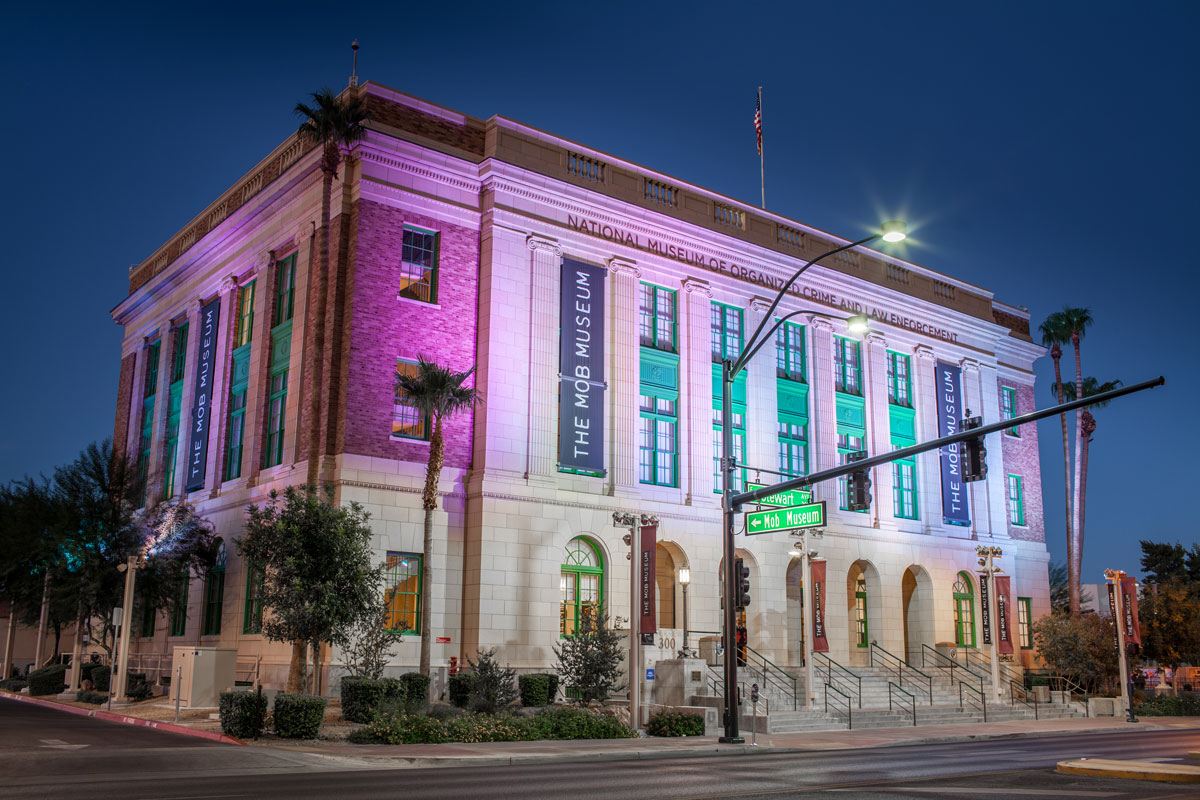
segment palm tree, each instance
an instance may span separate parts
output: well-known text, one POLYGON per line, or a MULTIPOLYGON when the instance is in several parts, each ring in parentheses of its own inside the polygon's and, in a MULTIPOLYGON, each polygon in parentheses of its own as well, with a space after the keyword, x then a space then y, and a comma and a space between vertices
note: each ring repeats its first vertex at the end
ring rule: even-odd
POLYGON ((427 426, 431 426, 429 453, 426 477, 422 498, 424 511, 424 528, 420 608, 420 628, 421 644, 419 672, 424 675, 430 675, 431 631, 431 612, 433 521, 433 512, 437 507, 439 478, 444 461, 445 445, 443 431, 444 420, 483 401, 482 395, 477 388, 463 385, 473 373, 474 367, 461 373, 419 357, 415 373, 396 372, 396 387, 425 418, 427 426))
MULTIPOLYGON (((1081 579, 1082 557, 1082 530, 1080 514, 1081 502, 1081 480, 1083 439, 1083 419, 1084 409, 1076 409, 1074 480, 1072 503, 1073 516, 1072 527, 1074 579, 1073 583, 1075 602, 1073 613, 1079 613, 1078 606, 1079 586, 1081 579)), ((1063 309, 1064 322, 1070 328, 1075 357, 1076 386, 1083 386, 1083 379, 1081 365, 1081 341, 1087 329, 1094 322, 1089 309, 1069 307, 1063 309)))
MULTIPOLYGON (((1075 523, 1076 543, 1074 553, 1078 560, 1075 572, 1077 576, 1081 573, 1086 501, 1086 492, 1089 446, 1092 435, 1096 428, 1096 421, 1088 408, 1082 409, 1080 448, 1081 452, 1080 467, 1077 472, 1076 519, 1075 523)), ((1067 400, 1073 400, 1080 396, 1089 397, 1119 388, 1122 384, 1122 380, 1112 380, 1101 384, 1093 377, 1089 376, 1082 381, 1082 396, 1077 391, 1077 384, 1073 382, 1063 383, 1062 392, 1067 400)), ((1103 408, 1108 401, 1096 404, 1096 408, 1103 408)))
MULTIPOLYGON (((1080 582, 1075 574, 1074 543, 1072 532, 1072 485, 1069 452, 1069 441, 1066 412, 1060 414, 1063 452, 1067 558, 1067 585, 1070 599, 1069 608, 1071 614, 1078 614, 1080 609, 1078 587, 1080 582)), ((1071 339, 1071 332, 1066 318, 1063 312, 1056 312, 1049 315, 1039 328, 1043 344, 1050 347, 1050 354, 1053 361, 1055 377, 1053 388, 1059 406, 1064 402, 1063 396, 1061 370, 1062 345, 1071 339)))

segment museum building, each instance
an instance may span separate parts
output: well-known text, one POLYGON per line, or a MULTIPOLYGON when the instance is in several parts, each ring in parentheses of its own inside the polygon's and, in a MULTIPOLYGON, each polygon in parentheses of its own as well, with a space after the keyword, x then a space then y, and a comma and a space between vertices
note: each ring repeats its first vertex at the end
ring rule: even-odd
MULTIPOLYGON (((613 512, 655 515, 655 643, 643 649, 648 668, 687 645, 696 650, 720 630, 720 359, 737 355, 781 286, 807 260, 850 241, 503 117, 477 119, 372 83, 344 90, 363 98, 371 114, 365 139, 346 151, 332 188, 328 289, 319 291, 320 151, 292 136, 129 273, 130 293, 111 313, 124 332, 114 438, 139 465, 146 505, 185 500, 214 524, 221 541, 215 566, 190 581, 183 614, 144 609, 135 618, 134 663, 151 670, 178 645, 237 648, 239 679, 282 687, 291 649, 262 637, 261 578, 236 556, 247 505, 306 479, 310 451, 339 502, 358 501, 370 511, 377 559, 386 565, 390 625, 406 632, 394 663, 397 672, 416 666, 421 615, 430 615, 435 667, 495 647, 502 661, 523 670, 551 668, 557 643, 602 604, 619 630, 631 627, 629 551, 613 512), (473 375, 485 402, 448 420, 433 552, 422 552, 422 487, 429 451, 429 424, 396 388, 396 372, 412 370, 420 357, 473 375), (431 608, 420 607, 424 563, 432 567, 431 608)), ((738 377, 733 396, 738 488, 834 467, 854 451, 883 452, 939 437, 939 403, 994 423, 1035 409, 1033 363, 1045 350, 1031 341, 1028 310, 996 300, 990 292, 881 249, 853 248, 809 268, 773 315, 796 313, 738 377), (870 331, 852 334, 845 318, 867 314, 870 331)), ((870 510, 849 511, 844 480, 813 487, 829 511, 823 535, 809 541, 826 565, 825 621, 829 657, 850 668, 870 661, 872 644, 920 666, 924 647, 984 648, 977 545, 1001 547, 1018 662, 1032 659, 1032 621, 1050 611, 1036 427, 989 435, 987 480, 950 486, 937 451, 874 469, 870 510)), ((737 535, 738 553, 751 569, 752 599, 743 619, 750 649, 786 669, 803 663, 805 592, 794 536, 737 535)))

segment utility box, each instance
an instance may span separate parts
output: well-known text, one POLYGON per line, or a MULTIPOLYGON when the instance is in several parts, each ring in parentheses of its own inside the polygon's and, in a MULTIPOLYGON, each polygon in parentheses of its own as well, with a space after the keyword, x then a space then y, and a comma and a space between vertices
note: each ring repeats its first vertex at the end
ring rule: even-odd
POLYGON ((237 650, 232 648, 198 647, 175 646, 173 652, 173 658, 171 674, 171 699, 178 693, 181 706, 191 708, 214 708, 218 706, 219 694, 233 687, 235 682, 237 650))

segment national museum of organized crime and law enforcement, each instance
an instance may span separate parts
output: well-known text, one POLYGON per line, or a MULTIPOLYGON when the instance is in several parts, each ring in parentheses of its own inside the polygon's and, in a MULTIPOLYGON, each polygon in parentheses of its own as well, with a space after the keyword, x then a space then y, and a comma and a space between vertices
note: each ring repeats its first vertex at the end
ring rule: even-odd
MULTIPOLYGON (((221 541, 216 565, 189 584, 186 614, 145 613, 134 630, 135 663, 145 664, 179 646, 237 648, 239 678, 282 687, 291 647, 264 639, 258 583, 236 552, 248 505, 305 480, 313 435, 320 481, 370 511, 377 560, 385 563, 390 626, 407 630, 392 668, 403 672, 417 664, 421 615, 430 615, 434 667, 495 647, 500 661, 525 671, 553 667, 555 646, 601 603, 619 630, 630 627, 630 561, 614 512, 656 516, 654 644, 643 648, 646 668, 675 655, 685 644, 697 651, 720 630, 720 359, 736 355, 782 285, 807 260, 850 241, 504 117, 478 119, 370 82, 344 91, 363 98, 371 114, 366 138, 348 150, 332 189, 328 290, 317 308, 322 177, 319 151, 292 135, 129 273, 130 293, 111 313, 123 332, 115 436, 145 474, 147 504, 185 500, 214 524, 221 541), (484 403, 446 421, 446 452, 432 552, 423 552, 421 491, 429 452, 429 424, 396 388, 396 372, 414 369, 419 357, 473 374, 484 403), (421 608, 421 571, 429 562, 433 602, 421 608), (308 416, 318 391, 319 420, 308 416)), ((773 315, 796 313, 738 377, 732 396, 738 486, 833 468, 859 449, 874 454, 937 438, 943 401, 990 423, 1034 410, 1034 362, 1044 351, 1031 341, 1028 311, 995 299, 989 291, 892 255, 881 249, 851 248, 808 269, 773 315), (867 314, 869 332, 851 333, 846 317, 867 314)), ((868 665, 874 645, 920 666, 925 646, 985 651, 977 545, 1002 547, 1016 660, 1032 663, 1031 622, 1050 611, 1036 427, 1030 425, 987 437, 988 478, 964 485, 948 474, 937 451, 874 469, 870 510, 848 511, 844 481, 813 487, 828 509, 827 525, 809 545, 824 561, 827 656, 850 670, 868 665)), ((796 675, 804 657, 804 587, 795 538, 786 533, 737 537, 738 553, 749 567, 753 599, 741 622, 752 651, 796 675)))

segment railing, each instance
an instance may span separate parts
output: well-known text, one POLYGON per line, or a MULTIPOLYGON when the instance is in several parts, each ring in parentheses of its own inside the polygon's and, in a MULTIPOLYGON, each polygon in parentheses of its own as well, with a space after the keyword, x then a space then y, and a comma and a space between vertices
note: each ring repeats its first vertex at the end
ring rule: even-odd
POLYGON ((859 708, 862 708, 862 678, 834 661, 826 653, 814 653, 814 669, 815 677, 823 677, 827 686, 835 683, 840 688, 839 693, 848 697, 852 694, 859 708))
POLYGON ((760 673, 763 688, 771 687, 790 697, 793 711, 798 709, 798 697, 797 678, 788 673, 752 648, 748 646, 745 648, 746 658, 744 666, 755 669, 760 673))
MULTIPOLYGON (((909 705, 908 709, 912 718, 912 723, 914 727, 917 725, 915 708, 916 704, 915 696, 892 682, 888 681, 889 705, 889 711, 893 709, 893 699, 897 693, 908 698, 909 705)), ((899 698, 901 702, 903 698, 899 698)))
POLYGON ((987 708, 985 696, 983 691, 967 683, 959 682, 959 688, 960 710, 964 710, 964 690, 966 691, 965 697, 970 698, 969 702, 972 704, 978 703, 977 707, 982 711, 983 717, 983 721, 987 722, 987 708))
POLYGON ((922 666, 928 668, 931 662, 935 668, 948 669, 951 687, 956 680, 961 684, 972 681, 966 684, 983 696, 984 677, 972 671, 958 662, 924 643, 922 643, 922 666), (973 685, 975 682, 979 683, 977 687, 973 685))
POLYGON ((1035 716, 1035 722, 1038 718, 1038 703, 1036 695, 1030 690, 1025 688, 1023 684, 1016 681, 1010 680, 1009 684, 1010 696, 1010 706, 1014 706, 1019 702, 1024 705, 1033 709, 1035 716))
POLYGON ((692 629, 688 629, 685 633, 683 641, 683 649, 699 658, 699 640, 704 637, 709 636, 720 636, 720 631, 703 631, 692 629))
POLYGON ((898 657, 873 642, 870 646, 870 662, 872 667, 876 666, 877 653, 882 666, 889 669, 895 667, 899 683, 899 688, 903 688, 904 684, 905 670, 909 672, 909 680, 915 687, 927 692, 929 699, 929 704, 933 706, 932 677, 917 669, 898 657))
MULTIPOLYGON (((976 649, 962 648, 966 654, 965 659, 967 666, 970 668, 973 656, 979 668, 990 672, 991 666, 990 654, 976 649)), ((1023 681, 1023 674, 1016 671, 1002 660, 998 665, 1001 682, 1023 681)))
POLYGON ((1091 715, 1088 709, 1088 699, 1089 695, 1086 689, 1079 684, 1070 679, 1065 676, 1059 675, 1048 675, 1050 692, 1062 692, 1068 704, 1074 700, 1076 693, 1081 695, 1081 701, 1084 707, 1086 717, 1091 715))
POLYGON ((163 676, 170 678, 172 660, 173 656, 169 654, 155 653, 130 653, 128 668, 130 672, 138 672, 146 674, 146 682, 152 684, 160 682, 163 676))
POLYGON ((824 709, 827 714, 830 709, 830 703, 831 693, 839 697, 844 704, 844 710, 838 706, 838 699, 834 699, 834 712, 838 714, 844 713, 847 720, 848 730, 852 730, 852 706, 850 697, 839 690, 830 684, 826 682, 824 697, 824 709))

